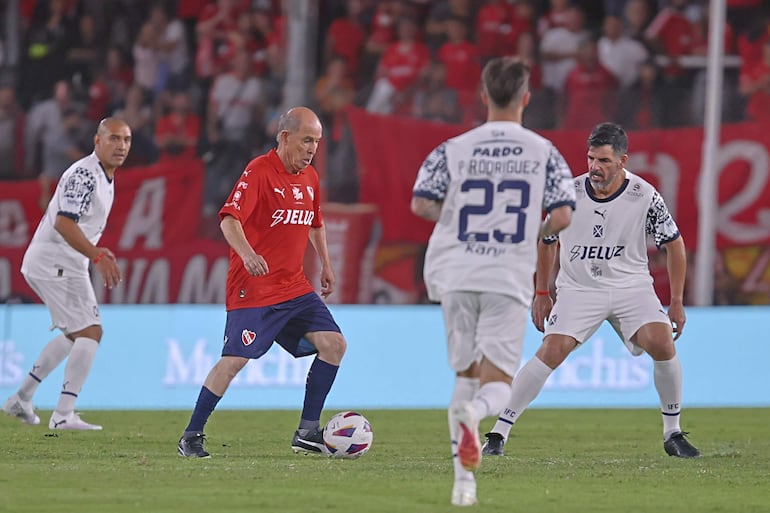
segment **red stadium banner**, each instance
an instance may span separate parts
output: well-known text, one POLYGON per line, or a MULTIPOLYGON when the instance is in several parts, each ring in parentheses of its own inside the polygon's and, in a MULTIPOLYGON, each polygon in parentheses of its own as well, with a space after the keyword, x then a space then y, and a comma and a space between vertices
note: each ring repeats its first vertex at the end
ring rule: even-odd
MULTIPOLYGON (((99 244, 109 247, 116 252, 138 248, 149 249, 167 248, 195 239, 199 228, 203 186, 203 166, 201 160, 193 159, 159 163, 152 166, 117 170, 115 182, 115 199, 107 228, 99 244)), ((43 214, 38 204, 40 193, 38 182, 33 180, 14 182, 2 182, 0 189, 0 248, 26 248, 43 214)))
MULTIPOLYGON (((424 243, 430 234, 431 224, 417 219, 409 210, 411 191, 419 166, 430 151, 445 139, 460 133, 470 127, 434 123, 420 120, 374 115, 360 109, 351 109, 348 114, 361 170, 361 201, 378 205, 383 244, 403 242, 424 243)), ((742 123, 723 126, 717 164, 719 199, 718 204, 705 206, 717 210, 718 247, 722 249, 738 245, 770 244, 770 124, 742 123)), ((640 175, 657 187, 675 216, 686 243, 691 250, 697 248, 697 229, 698 211, 697 190, 700 173, 703 133, 701 128, 684 128, 629 133, 630 147, 627 169, 640 175)), ((545 132, 541 134, 552 140, 568 162, 576 175, 584 172, 587 132, 545 132)))

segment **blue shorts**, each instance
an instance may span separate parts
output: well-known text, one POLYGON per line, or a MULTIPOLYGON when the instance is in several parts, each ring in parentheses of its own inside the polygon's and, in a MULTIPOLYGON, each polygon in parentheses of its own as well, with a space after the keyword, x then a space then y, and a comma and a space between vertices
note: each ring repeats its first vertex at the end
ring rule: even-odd
POLYGON ((304 337, 306 333, 324 331, 341 332, 326 305, 314 291, 297 298, 271 306, 231 310, 227 314, 224 343, 222 356, 237 356, 252 359, 258 359, 268 351, 275 341, 296 358, 316 353, 317 349, 304 337))

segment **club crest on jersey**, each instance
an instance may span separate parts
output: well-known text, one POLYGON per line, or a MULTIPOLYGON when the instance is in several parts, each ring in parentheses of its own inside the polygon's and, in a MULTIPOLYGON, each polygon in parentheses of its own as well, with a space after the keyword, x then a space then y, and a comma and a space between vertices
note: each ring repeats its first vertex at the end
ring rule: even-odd
POLYGON ((594 225, 593 230, 593 236, 596 238, 600 238, 604 236, 603 231, 603 226, 601 225, 594 225))
POLYGON ((307 185, 306 188, 306 189, 311 200, 312 202, 314 199, 314 190, 312 186, 307 185))
POLYGON ((256 337, 256 333, 253 331, 246 329, 244 329, 241 336, 243 344, 248 347, 251 343, 253 343, 256 337))
POLYGON ((300 187, 298 186, 292 186, 292 192, 294 200, 298 201, 304 199, 304 196, 300 187))

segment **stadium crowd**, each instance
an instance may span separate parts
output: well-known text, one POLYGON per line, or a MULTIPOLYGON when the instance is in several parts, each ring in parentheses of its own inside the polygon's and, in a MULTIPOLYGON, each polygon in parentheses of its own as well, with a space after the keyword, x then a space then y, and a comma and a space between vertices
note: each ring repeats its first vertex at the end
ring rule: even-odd
MULTIPOLYGON (((485 114, 478 95, 480 67, 492 56, 516 53, 532 67, 533 98, 523 123, 534 129, 590 129, 599 121, 613 120, 631 129, 684 126, 701 123, 704 111, 708 3, 704 0, 381 0, 321 0, 319 10, 317 70, 313 105, 323 117, 330 168, 337 158, 349 163, 353 145, 345 121, 346 108, 353 104, 374 112, 452 123, 479 124, 485 114)), ((272 146, 286 72, 287 2, 279 0, 19 0, 19 65, 10 68, 7 51, 0 46, 0 180, 39 178, 45 192, 67 166, 89 150, 96 122, 110 114, 126 120, 133 130, 133 146, 127 166, 198 156, 206 162, 207 180, 204 215, 216 211, 248 159, 272 146)), ((770 16, 763 0, 728 0, 725 52, 733 58, 726 67, 722 119, 729 121, 766 117, 770 114, 770 16)), ((356 202, 356 190, 349 180, 338 180, 339 187, 328 191, 330 201, 356 202)), ((7 34, 2 33, 0 45, 7 45, 7 34)), ((0 2, 0 12, 6 12, 7 2, 0 2)))

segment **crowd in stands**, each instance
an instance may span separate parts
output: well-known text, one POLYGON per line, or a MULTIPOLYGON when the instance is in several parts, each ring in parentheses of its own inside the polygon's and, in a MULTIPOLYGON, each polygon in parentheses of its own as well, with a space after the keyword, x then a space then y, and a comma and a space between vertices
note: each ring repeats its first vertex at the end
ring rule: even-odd
MULTIPOLYGON (((701 123, 704 113, 708 2, 703 0, 323 0, 319 3, 317 75, 312 101, 325 122, 329 169, 337 162, 350 162, 353 149, 345 122, 346 107, 356 105, 374 112, 452 123, 481 123, 485 112, 479 100, 479 71, 487 60, 497 55, 517 55, 532 66, 532 100, 523 120, 533 129, 589 129, 599 121, 614 120, 631 129, 683 126, 701 123)), ((45 192, 72 160, 90 150, 95 124, 108 114, 124 118, 133 129, 134 142, 127 166, 197 156, 207 163, 205 214, 214 214, 248 159, 272 146, 286 72, 287 25, 284 0, 20 0, 20 63, 12 71, 0 46, 0 179, 39 178, 45 192)), ((724 121, 770 118, 770 18, 765 0, 728 0, 725 53, 739 58, 726 68, 723 101, 724 121)), ((356 201, 355 176, 330 180, 329 200, 356 201)))

